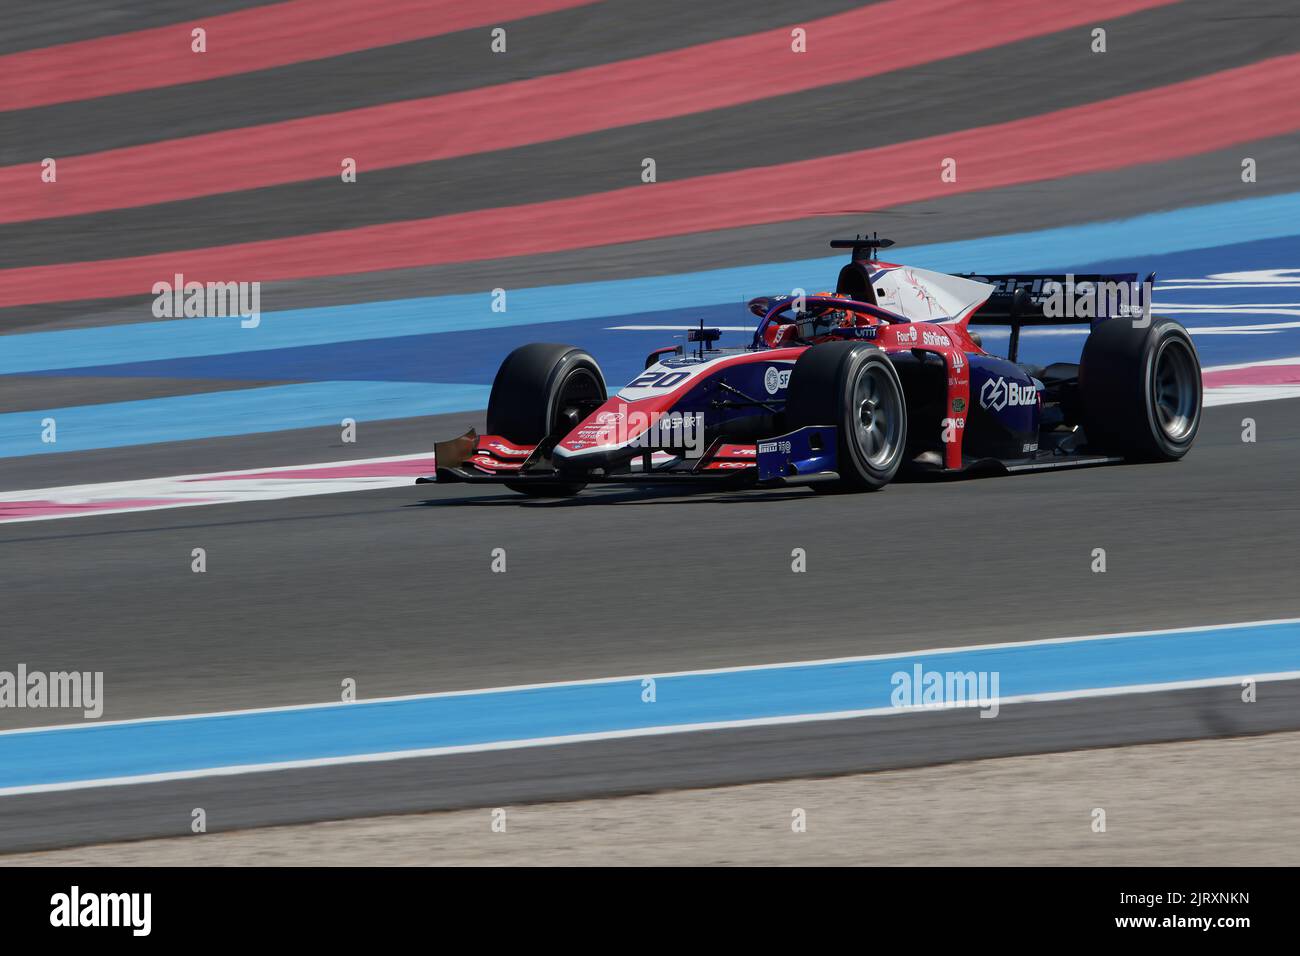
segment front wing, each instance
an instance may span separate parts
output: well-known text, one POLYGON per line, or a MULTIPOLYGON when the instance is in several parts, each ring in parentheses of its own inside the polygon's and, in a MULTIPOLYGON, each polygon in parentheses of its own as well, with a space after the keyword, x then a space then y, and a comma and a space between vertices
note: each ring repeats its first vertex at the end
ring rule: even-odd
POLYGON ((457 439, 435 445, 436 474, 419 478, 416 483, 522 484, 551 484, 560 481, 641 485, 674 484, 735 487, 788 485, 837 480, 835 427, 813 426, 748 445, 716 441, 697 459, 663 450, 648 450, 619 467, 560 472, 550 464, 547 445, 523 446, 497 436, 478 436, 472 431, 457 439))
MULTIPOLYGON (((417 478, 416 483, 442 483, 540 485, 574 481, 611 484, 712 486, 720 488, 773 487, 838 481, 836 426, 807 426, 747 445, 717 441, 702 455, 695 459, 663 450, 649 450, 616 469, 597 468, 560 472, 549 463, 549 447, 520 445, 498 436, 477 436, 472 430, 462 437, 435 445, 435 474, 417 478)), ((1008 461, 997 459, 965 459, 959 469, 913 463, 918 470, 947 475, 991 472, 1018 473, 1117 463, 1124 459, 1113 456, 1045 451, 1027 458, 1008 461)))

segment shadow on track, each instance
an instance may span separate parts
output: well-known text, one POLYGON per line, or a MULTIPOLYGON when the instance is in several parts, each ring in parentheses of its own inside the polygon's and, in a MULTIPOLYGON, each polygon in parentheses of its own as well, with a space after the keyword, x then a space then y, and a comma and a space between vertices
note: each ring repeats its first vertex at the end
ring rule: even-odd
POLYGON ((616 490, 604 489, 581 493, 573 497, 548 499, 532 498, 513 492, 501 495, 427 499, 409 504, 404 507, 467 506, 489 507, 564 508, 611 505, 713 504, 724 503, 752 503, 815 497, 805 488, 783 489, 744 489, 725 492, 696 492, 685 494, 679 489, 629 488, 616 490))
MULTIPOLYGON (((597 485, 572 497, 547 499, 530 497, 514 492, 499 494, 426 499, 410 503, 406 507, 461 506, 497 507, 502 506, 553 508, 578 507, 592 505, 636 505, 720 503, 752 503, 784 500, 857 497, 871 499, 875 493, 870 492, 818 495, 808 486, 768 488, 741 487, 714 491, 684 490, 680 487, 647 485, 629 486, 597 485)), ((917 471, 898 475, 890 486, 947 484, 997 477, 1022 477, 994 470, 977 468, 960 474, 944 474, 917 471)))

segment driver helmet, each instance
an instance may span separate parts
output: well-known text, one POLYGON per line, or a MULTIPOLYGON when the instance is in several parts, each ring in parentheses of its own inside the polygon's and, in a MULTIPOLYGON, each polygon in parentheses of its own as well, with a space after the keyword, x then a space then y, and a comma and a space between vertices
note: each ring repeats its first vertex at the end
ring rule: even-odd
MULTIPOLYGON (((847 310, 835 309, 819 305, 816 309, 802 312, 796 312, 793 317, 796 331, 796 338, 803 341, 810 341, 818 337, 827 335, 834 329, 845 327, 851 324, 850 316, 847 310)), ((838 293, 828 291, 814 294, 818 296, 842 298, 848 297, 838 293)))

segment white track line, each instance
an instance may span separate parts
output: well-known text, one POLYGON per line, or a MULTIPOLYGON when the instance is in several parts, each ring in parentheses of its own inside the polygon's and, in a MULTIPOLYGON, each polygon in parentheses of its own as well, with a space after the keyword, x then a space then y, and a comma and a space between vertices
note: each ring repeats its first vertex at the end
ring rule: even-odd
POLYGON ((418 474, 430 474, 434 471, 433 451, 419 454, 285 466, 276 466, 211 473, 0 492, 0 524, 161 510, 170 508, 270 500, 408 486, 413 484, 418 474))

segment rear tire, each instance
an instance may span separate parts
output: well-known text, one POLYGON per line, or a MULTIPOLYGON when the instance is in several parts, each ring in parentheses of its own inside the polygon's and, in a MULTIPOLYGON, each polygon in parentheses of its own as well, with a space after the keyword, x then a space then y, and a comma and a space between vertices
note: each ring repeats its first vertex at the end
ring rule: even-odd
POLYGON ((1135 328, 1131 321, 1117 318, 1105 320, 1092 331, 1085 344, 1079 374, 1088 447, 1101 453, 1116 454, 1138 461, 1174 461, 1187 453, 1199 429, 1203 400, 1201 369, 1195 347, 1184 326, 1167 318, 1153 317, 1148 328, 1135 328))
MULTIPOLYGON (((518 347, 506 357, 496 375, 490 395, 487 413, 487 432, 520 444, 537 445, 556 432, 569 430, 585 416, 584 409, 604 402, 607 394, 602 372, 593 358, 586 351, 570 346, 545 343, 535 343, 518 347)), ((578 493, 586 482, 506 482, 507 488, 532 497, 567 497, 578 493)))
POLYGON ((878 347, 866 343, 846 341, 817 344, 801 354, 791 375, 786 406, 786 424, 792 429, 813 425, 835 425, 837 429, 837 466, 840 477, 836 482, 812 484, 814 490, 823 493, 878 490, 893 479, 903 461, 907 436, 907 412, 904 390, 893 364, 878 347))

